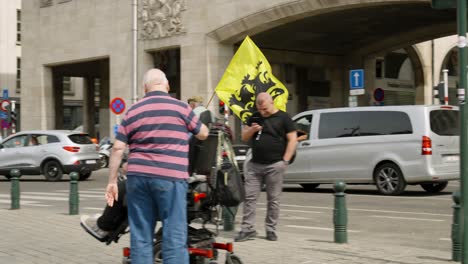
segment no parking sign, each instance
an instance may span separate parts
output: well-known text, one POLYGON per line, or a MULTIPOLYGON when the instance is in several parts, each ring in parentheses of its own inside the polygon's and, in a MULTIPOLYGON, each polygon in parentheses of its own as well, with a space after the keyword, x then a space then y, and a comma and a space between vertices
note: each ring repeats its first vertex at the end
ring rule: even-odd
POLYGON ((118 115, 124 112, 124 111, 126 107, 125 101, 121 98, 117 97, 111 101, 110 106, 111 109, 114 114, 118 115))

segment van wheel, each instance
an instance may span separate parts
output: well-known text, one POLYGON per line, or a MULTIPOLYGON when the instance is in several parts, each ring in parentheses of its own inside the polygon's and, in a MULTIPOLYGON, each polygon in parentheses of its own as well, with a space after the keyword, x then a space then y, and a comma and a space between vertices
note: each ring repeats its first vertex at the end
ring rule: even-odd
POLYGON ((441 182, 427 183, 421 184, 421 187, 426 191, 430 193, 436 193, 440 192, 446 188, 448 184, 448 181, 444 181, 446 182, 441 182))
POLYGON ((307 191, 312 191, 316 189, 320 184, 299 184, 307 191))
POLYGON ((378 190, 381 194, 388 195, 397 195, 401 194, 404 190, 406 186, 406 182, 403 177, 403 175, 400 169, 396 164, 392 163, 385 163, 380 165, 375 169, 374 174, 374 180, 378 190))

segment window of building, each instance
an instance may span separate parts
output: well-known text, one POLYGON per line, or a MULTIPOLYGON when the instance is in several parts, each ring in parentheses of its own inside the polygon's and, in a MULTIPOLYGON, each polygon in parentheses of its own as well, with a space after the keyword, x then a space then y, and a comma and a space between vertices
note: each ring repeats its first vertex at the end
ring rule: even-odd
POLYGON ((70 94, 72 92, 71 85, 71 77, 67 76, 63 76, 62 80, 62 84, 63 90, 65 94, 70 94))
POLYGON ((19 92, 21 88, 21 58, 19 57, 17 57, 17 61, 16 78, 16 86, 17 92, 19 92))
POLYGON ((99 78, 95 78, 94 81, 94 95, 95 97, 99 97, 100 96, 101 84, 100 80, 99 78))
POLYGON ((17 40, 17 45, 20 45, 21 41, 21 10, 19 9, 17 9, 17 37, 16 42, 17 40))

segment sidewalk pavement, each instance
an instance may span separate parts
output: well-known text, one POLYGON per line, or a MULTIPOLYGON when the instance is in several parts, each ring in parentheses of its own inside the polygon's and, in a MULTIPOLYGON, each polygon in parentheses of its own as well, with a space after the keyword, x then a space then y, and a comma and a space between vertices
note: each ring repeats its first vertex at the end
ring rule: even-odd
MULTIPOLYGON (((117 244, 106 245, 97 241, 79 226, 80 216, 74 216, 43 210, 39 208, 22 208, 18 210, 0 209, 0 264, 23 264, 84 263, 88 264, 105 263, 121 263, 122 248, 129 245, 129 235, 124 235, 117 244)), ((254 240, 233 243, 235 252, 245 264, 323 264, 327 263, 342 264, 425 264, 456 263, 451 261, 451 252, 424 249, 404 246, 394 241, 361 241, 358 235, 348 236, 349 244, 337 244, 333 242, 333 231, 329 238, 323 235, 309 236, 290 233, 280 230, 278 234, 279 240, 275 242, 267 241, 262 233, 254 240)), ((238 231, 234 232, 221 232, 216 242, 231 242, 238 231)), ((219 263, 224 264, 224 258, 220 257, 219 263)), ((219 256, 224 256, 222 251, 219 256)))

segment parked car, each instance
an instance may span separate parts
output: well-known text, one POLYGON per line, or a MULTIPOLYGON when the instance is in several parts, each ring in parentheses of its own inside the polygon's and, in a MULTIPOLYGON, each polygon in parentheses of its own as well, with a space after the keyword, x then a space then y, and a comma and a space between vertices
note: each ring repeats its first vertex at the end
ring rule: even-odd
POLYGON ((79 172, 79 180, 85 180, 89 178, 93 171, 100 168, 98 146, 91 141, 91 137, 87 134, 73 131, 59 130, 40 130, 36 131, 23 131, 10 136, 4 139, 0 144, 0 174, 10 179, 10 169, 19 169, 22 175, 39 175, 43 174, 48 181, 58 181, 62 178, 63 174, 68 174, 72 172, 79 172))
POLYGON ((434 193, 442 191, 447 185, 449 180, 459 180, 459 115, 458 108, 453 106, 434 106, 414 105, 410 106, 378 106, 313 110, 300 113, 292 117, 303 140, 298 142, 295 161, 288 167, 283 182, 300 184, 306 189, 311 190, 324 183, 333 183, 339 179, 348 184, 375 184, 380 193, 387 195, 397 195, 403 192, 408 184, 415 185, 419 183, 426 192, 434 193))

